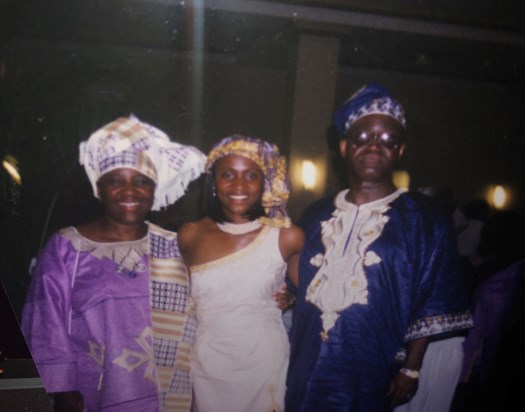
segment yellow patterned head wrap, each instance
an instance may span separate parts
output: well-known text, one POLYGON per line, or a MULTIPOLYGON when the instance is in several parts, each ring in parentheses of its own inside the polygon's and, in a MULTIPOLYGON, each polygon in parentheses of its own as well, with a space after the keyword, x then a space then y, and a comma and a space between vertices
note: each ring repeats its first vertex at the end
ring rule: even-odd
POLYGON ((249 159, 256 163, 262 171, 264 176, 264 187, 262 197, 262 204, 267 216, 259 218, 262 223, 278 227, 289 227, 291 223, 286 209, 286 205, 289 195, 289 190, 286 161, 285 157, 280 155, 278 147, 274 144, 268 142, 257 138, 240 135, 232 135, 221 140, 209 153, 205 168, 206 172, 209 173, 217 160, 225 156, 232 155, 238 155, 249 159))

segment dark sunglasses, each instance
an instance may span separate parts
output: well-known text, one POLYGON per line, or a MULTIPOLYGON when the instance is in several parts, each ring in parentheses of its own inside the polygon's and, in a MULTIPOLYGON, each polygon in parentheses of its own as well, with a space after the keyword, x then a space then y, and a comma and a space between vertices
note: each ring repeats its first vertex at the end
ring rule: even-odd
POLYGON ((388 149, 394 149, 398 147, 402 142, 400 136, 397 134, 393 134, 385 132, 379 134, 369 133, 365 131, 360 132, 355 134, 350 134, 349 139, 350 143, 355 147, 360 147, 369 145, 373 140, 378 144, 388 149))

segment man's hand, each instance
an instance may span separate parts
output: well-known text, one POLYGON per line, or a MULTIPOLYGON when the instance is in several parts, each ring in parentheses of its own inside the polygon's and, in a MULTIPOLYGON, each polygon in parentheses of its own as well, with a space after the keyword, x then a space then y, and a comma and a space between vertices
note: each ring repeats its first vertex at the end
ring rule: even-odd
POLYGON ((286 286, 286 283, 283 282, 280 286, 279 290, 275 292, 273 296, 275 301, 277 302, 277 305, 279 309, 284 310, 288 308, 293 302, 295 299, 294 295, 289 292, 286 286))
POLYGON ((414 396, 418 388, 419 379, 410 377, 400 372, 395 378, 391 381, 389 390, 387 395, 391 397, 392 399, 391 405, 394 407, 407 402, 414 396))
POLYGON ((421 368, 423 361, 424 355, 429 343, 428 336, 410 341, 408 345, 406 358, 403 367, 394 379, 392 379, 387 395, 391 397, 392 401, 392 406, 396 406, 408 402, 415 394, 418 388, 419 380, 419 371, 421 368))

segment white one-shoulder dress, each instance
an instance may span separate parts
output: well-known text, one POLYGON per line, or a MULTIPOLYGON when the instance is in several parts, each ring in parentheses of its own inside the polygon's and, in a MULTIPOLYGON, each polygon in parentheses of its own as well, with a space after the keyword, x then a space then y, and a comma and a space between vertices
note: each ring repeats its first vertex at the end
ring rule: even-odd
POLYGON ((280 310, 273 298, 273 294, 284 280, 286 265, 279 251, 279 229, 263 226, 262 230, 248 246, 232 254, 211 262, 191 267, 191 295, 196 306, 197 322, 196 340, 193 347, 191 369, 194 392, 193 410, 197 412, 233 412, 282 411, 284 407, 285 384, 289 355, 289 345, 280 310))

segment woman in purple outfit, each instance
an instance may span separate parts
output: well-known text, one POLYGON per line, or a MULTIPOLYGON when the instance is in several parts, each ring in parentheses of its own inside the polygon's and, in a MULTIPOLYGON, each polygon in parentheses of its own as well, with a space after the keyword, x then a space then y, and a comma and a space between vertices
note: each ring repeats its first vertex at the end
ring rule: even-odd
POLYGON ((203 172, 205 156, 195 148, 171 142, 163 132, 135 118, 118 118, 97 131, 80 145, 80 163, 84 165, 96 197, 100 199, 104 213, 102 217, 77 227, 67 227, 52 236, 39 257, 22 315, 22 328, 48 393, 52 394, 56 410, 79 411, 188 411, 191 404, 191 390, 189 378, 189 361, 194 325, 188 314, 188 277, 179 253, 176 234, 145 221, 147 213, 167 206, 183 195, 188 184, 203 172))
POLYGON ((523 306, 525 270, 525 238, 524 233, 525 225, 522 217, 517 211, 509 210, 497 212, 490 217, 483 227, 477 253, 472 259, 475 272, 478 276, 479 282, 474 292, 471 303, 474 320, 474 327, 470 329, 463 345, 464 353, 464 361, 461 379, 461 383, 468 384, 474 389, 478 385, 481 392, 485 390, 493 378, 493 371, 502 339, 523 312, 523 306))

